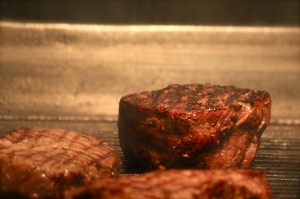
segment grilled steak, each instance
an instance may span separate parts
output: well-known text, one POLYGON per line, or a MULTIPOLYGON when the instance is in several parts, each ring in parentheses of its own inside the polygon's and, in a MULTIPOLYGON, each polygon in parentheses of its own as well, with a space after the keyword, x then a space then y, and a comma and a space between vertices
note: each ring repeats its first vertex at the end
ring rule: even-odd
POLYGON ((100 141, 88 136, 82 135, 76 132, 54 129, 49 130, 23 127, 0 136, 0 195, 4 196, 15 195, 22 195, 31 198, 57 198, 61 197, 64 190, 74 187, 85 185, 102 178, 106 178, 117 174, 120 162, 119 158, 115 150, 100 141))
POLYGON ((140 175, 141 176, 124 176, 95 183, 77 190, 66 193, 66 198, 73 199, 86 199, 90 198, 97 199, 120 199, 118 198, 127 199, 131 198, 146 199, 160 199, 164 198, 181 199, 193 199, 198 198, 213 199, 266 199, 270 198, 270 192, 268 188, 266 179, 261 171, 213 170, 156 170, 156 171, 140 175))
POLYGON ((247 168, 254 158, 258 148, 260 137, 264 130, 268 125, 270 120, 271 102, 269 94, 264 91, 255 91, 247 89, 240 89, 233 86, 222 86, 207 84, 203 85, 197 84, 189 85, 171 85, 161 90, 147 91, 141 93, 128 95, 121 98, 119 106, 119 116, 118 123, 120 144, 125 156, 129 161, 129 167, 148 169, 161 168, 183 168, 187 167, 206 168, 247 168))

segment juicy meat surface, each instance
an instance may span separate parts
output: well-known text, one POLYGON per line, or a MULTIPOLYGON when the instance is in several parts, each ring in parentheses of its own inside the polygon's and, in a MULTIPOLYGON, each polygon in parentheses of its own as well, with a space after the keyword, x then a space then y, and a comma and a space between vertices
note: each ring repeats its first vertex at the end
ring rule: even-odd
POLYGON ((91 198, 96 199, 130 199, 134 198, 143 199, 160 199, 164 198, 181 199, 193 199, 197 198, 210 199, 266 199, 270 198, 270 193, 265 176, 261 171, 247 170, 228 170, 225 169, 221 170, 158 170, 140 175, 141 176, 124 176, 95 183, 76 190, 71 191, 66 193, 66 198, 71 199, 87 199, 91 198))
POLYGON ((264 130, 269 125, 271 110, 271 98, 267 91, 255 91, 248 89, 242 89, 232 86, 223 86, 207 84, 203 85, 199 84, 191 84, 189 85, 171 85, 163 89, 132 94, 122 97, 119 106, 119 113, 118 124, 120 144, 125 156, 128 160, 131 167, 147 169, 164 168, 180 168, 185 167, 208 168, 226 168, 235 167, 248 168, 255 156, 258 148, 260 137, 264 130))
POLYGON ((22 127, 16 130, 0 135, 0 195, 7 195, 12 194, 25 196, 29 198, 57 198, 61 197, 64 190, 74 187, 78 187, 92 182, 96 180, 117 175, 120 164, 119 158, 115 150, 97 139, 74 132, 57 129, 42 129, 22 127))

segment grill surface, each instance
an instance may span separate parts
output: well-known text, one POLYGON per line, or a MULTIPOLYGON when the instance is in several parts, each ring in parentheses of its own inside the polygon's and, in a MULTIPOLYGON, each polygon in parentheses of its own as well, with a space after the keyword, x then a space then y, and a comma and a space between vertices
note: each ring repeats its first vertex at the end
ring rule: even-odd
MULTIPOLYGON (((254 169, 261 169, 265 171, 267 176, 272 193, 273 199, 300 198, 300 133, 299 135, 300 125, 273 124, 267 128, 262 137, 260 149, 252 167, 254 169)), ((119 144, 117 129, 117 123, 116 119, 110 119, 108 120, 93 120, 85 121, 75 120, 77 121, 58 120, 54 121, 50 120, 4 120, 0 121, 0 131, 1 133, 9 131, 20 126, 24 126, 46 128, 60 128, 68 130, 75 130, 98 138, 111 145, 119 151, 123 160, 126 161, 123 156, 119 144)), ((130 171, 123 168, 122 174, 134 173, 134 171, 130 171)))
MULTIPOLYGON (((120 152, 117 129, 118 104, 121 96, 142 91, 163 88, 170 84, 207 83, 223 85, 234 85, 238 87, 269 91, 272 99, 272 113, 271 124, 264 133, 259 151, 252 168, 266 171, 274 199, 300 198, 300 68, 300 27, 242 27, 186 26, 108 26, 98 25, 21 23, 0 21, 0 134, 22 126, 46 128, 57 128, 77 131, 97 137, 110 144, 120 152)), ((133 173, 123 168, 122 174, 133 173)))

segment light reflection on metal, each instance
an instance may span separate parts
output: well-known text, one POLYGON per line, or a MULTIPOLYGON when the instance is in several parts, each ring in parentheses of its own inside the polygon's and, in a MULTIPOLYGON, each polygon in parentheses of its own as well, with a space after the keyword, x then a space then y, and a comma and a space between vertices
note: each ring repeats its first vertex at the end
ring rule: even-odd
POLYGON ((196 26, 190 25, 104 25, 82 24, 78 24, 56 23, 23 23, 17 22, 2 21, 0 23, 0 27, 22 28, 43 29, 62 29, 69 30, 92 31, 110 31, 108 32, 114 31, 141 32, 145 31, 150 32, 218 32, 229 33, 233 32, 238 33, 236 32, 241 32, 245 33, 246 32, 253 33, 283 32, 283 33, 290 32, 299 32, 300 28, 296 27, 263 27, 247 26, 249 27, 243 26, 206 26, 194 25, 196 26))

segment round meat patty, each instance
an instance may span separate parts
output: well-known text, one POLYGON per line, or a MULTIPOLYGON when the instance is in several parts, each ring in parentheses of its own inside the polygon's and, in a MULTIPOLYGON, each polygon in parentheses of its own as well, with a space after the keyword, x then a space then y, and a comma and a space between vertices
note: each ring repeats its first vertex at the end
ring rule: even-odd
POLYGON ((106 144, 94 138, 74 132, 57 129, 42 129, 22 127, 16 130, 0 135, 0 195, 19 194, 31 198, 60 198, 64 190, 74 187, 79 187, 99 179, 106 178, 117 175, 121 163, 118 155, 116 151, 106 144))
POLYGON ((123 176, 99 182, 96 182, 78 189, 68 191, 64 194, 66 199, 151 199, 233 199, 271 199, 271 193, 268 184, 267 179, 262 171, 254 170, 228 170, 224 169, 220 170, 193 170, 189 169, 179 170, 170 169, 172 170, 158 170, 140 175, 123 176))
POLYGON ((148 169, 165 168, 189 168, 193 167, 198 168, 248 168, 255 156, 259 146, 260 138, 264 130, 269 124, 271 113, 271 99, 269 93, 265 91, 257 91, 239 88, 232 86, 223 86, 207 84, 203 85, 197 84, 179 85, 175 84, 162 89, 132 94, 122 97, 120 101, 119 110, 118 126, 120 142, 120 145, 127 160, 130 168, 140 168, 148 169))

